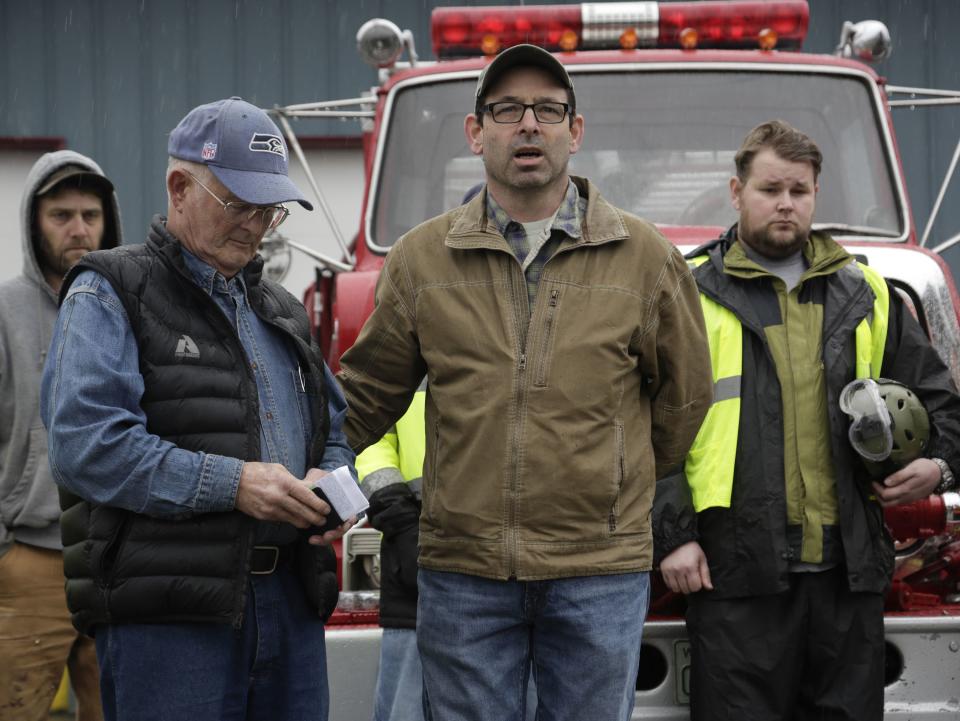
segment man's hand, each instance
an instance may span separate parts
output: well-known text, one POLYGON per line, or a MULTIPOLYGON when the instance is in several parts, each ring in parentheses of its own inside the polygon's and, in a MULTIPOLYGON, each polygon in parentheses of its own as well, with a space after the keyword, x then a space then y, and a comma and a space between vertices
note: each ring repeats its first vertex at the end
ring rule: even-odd
POLYGON ((873 482, 874 491, 881 505, 885 507, 907 504, 927 497, 932 493, 940 481, 941 473, 939 466, 928 458, 918 458, 913 461, 903 468, 884 479, 882 483, 873 482))
POLYGON ((312 525, 323 525, 330 510, 329 505, 314 495, 311 489, 312 481, 298 479, 279 463, 244 462, 240 476, 235 505, 236 509, 259 520, 287 522, 303 530, 312 525))
POLYGON ((660 565, 661 574, 669 589, 678 593, 688 594, 697 592, 702 589, 713 590, 712 584, 706 557, 699 543, 694 540, 678 547, 665 557, 660 565))
MULTIPOLYGON (((340 526, 333 530, 325 532, 321 535, 312 535, 308 537, 308 542, 312 545, 326 545, 341 537, 358 522, 356 517, 350 517, 340 526)), ((304 480, 308 488, 312 488, 320 478, 328 474, 328 472, 317 468, 311 468, 308 471, 304 480)), ((320 501, 327 509, 324 515, 324 520, 320 523, 315 525, 324 525, 326 522, 326 516, 330 510, 329 505, 322 501, 320 501)), ((316 498, 311 489, 310 494, 316 498)))
POLYGON ((308 542, 312 545, 326 545, 341 537, 355 525, 358 519, 352 516, 340 526, 334 530, 328 531, 320 535, 312 535, 308 537, 308 542))

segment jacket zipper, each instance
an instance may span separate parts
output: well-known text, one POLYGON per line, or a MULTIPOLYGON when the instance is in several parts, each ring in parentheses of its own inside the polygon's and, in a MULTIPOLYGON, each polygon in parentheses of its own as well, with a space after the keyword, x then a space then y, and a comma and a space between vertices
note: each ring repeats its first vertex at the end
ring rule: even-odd
POLYGON ((514 300, 514 315, 518 330, 519 351, 516 378, 517 395, 515 400, 517 420, 511 442, 511 456, 509 466, 512 472, 507 509, 506 528, 508 549, 507 576, 513 578, 517 572, 519 549, 518 509, 519 463, 522 430, 525 404, 526 400, 525 376, 527 356, 526 351, 526 343, 530 314, 525 277, 519 264, 515 262, 510 276, 511 282, 511 293, 514 300), (518 271, 520 276, 520 288, 516 287, 518 271))
POLYGON ((534 380, 535 385, 540 386, 545 386, 547 373, 548 361, 548 355, 550 351, 556 310, 559 299, 559 289, 551 289, 544 320, 543 336, 539 355, 537 359, 537 369, 534 380))
POLYGON ((241 525, 241 532, 243 535, 243 552, 245 560, 244 569, 244 577, 239 585, 238 600, 237 605, 238 611, 233 617, 231 626, 237 631, 241 630, 245 615, 249 584, 248 582, 252 559, 252 547, 254 544, 254 534, 253 525, 255 521, 252 517, 241 525))
POLYGON ((616 490, 608 519, 608 526, 610 534, 615 532, 617 527, 619 510, 619 502, 625 477, 624 429, 621 420, 615 423, 616 464, 616 490))
MULTIPOLYGON (((439 456, 440 434, 440 422, 436 421, 434 427, 434 442, 431 456, 433 480, 430 484, 431 488, 428 499, 425 494, 423 498, 425 517, 434 523, 434 514, 435 498, 438 491, 438 471, 437 464, 439 456)), ((426 491, 426 485, 423 490, 426 491)))

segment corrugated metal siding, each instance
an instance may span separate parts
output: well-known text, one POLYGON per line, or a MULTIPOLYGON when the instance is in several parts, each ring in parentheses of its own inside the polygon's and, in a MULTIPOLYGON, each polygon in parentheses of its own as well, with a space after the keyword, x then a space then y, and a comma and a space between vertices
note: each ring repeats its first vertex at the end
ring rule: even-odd
MULTIPOLYGON (((375 81, 375 72, 358 61, 354 47, 355 28, 372 12, 384 12, 379 6, 368 11, 353 4, 299 0, 254 1, 240 0, 44 0, 34 3, 0 0, 0 136, 64 136, 67 146, 96 158, 117 186, 124 216, 124 231, 129 242, 142 238, 151 215, 166 208, 164 180, 167 134, 191 107, 217 98, 238 95, 262 107, 316 99, 352 96, 375 81)), ((308 132, 319 135, 357 135, 357 125, 315 122, 308 132)))
MULTIPOLYGON (((435 5, 494 4, 478 2, 281 0, 0 0, 0 136, 63 135, 68 146, 95 157, 119 187, 127 239, 140 239, 151 214, 165 208, 164 176, 166 135, 190 107, 217 98, 236 94, 262 106, 353 96, 375 82, 375 72, 360 62, 353 47, 356 29, 368 18, 380 15, 414 31, 421 59, 431 59, 429 15, 435 5)), ((895 84, 960 89, 960 51, 954 37, 960 26, 960 3, 937 0, 811 0, 811 25, 806 50, 829 53, 835 47, 843 20, 881 19, 889 25, 894 41, 894 54, 877 68, 895 84)), ((921 232, 960 133, 960 108, 897 110, 895 121, 916 222, 921 232)), ((936 242, 960 231, 960 182, 949 193, 932 238, 936 242)), ((315 135, 356 135, 357 125, 317 122, 299 127, 315 135)), ((960 270, 960 247, 946 253, 955 270, 960 270)))

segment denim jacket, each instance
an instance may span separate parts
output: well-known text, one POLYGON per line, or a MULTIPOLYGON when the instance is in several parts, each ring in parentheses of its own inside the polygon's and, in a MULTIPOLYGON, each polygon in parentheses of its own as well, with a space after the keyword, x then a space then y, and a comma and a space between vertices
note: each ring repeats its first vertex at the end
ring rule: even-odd
MULTIPOLYGON (((218 455, 184 450, 148 432, 140 400, 143 394, 143 380, 138 367, 137 345, 121 302, 110 284, 96 272, 86 270, 75 280, 62 305, 42 381, 41 402, 44 422, 57 441, 49 450, 55 481, 71 492, 96 504, 118 507, 149 516, 174 519, 233 509, 243 461, 218 455), (68 460, 71 473, 61 471, 68 460)), ((302 451, 292 464, 289 450, 304 444, 285 435, 296 427, 303 432, 303 414, 283 398, 261 399, 261 420, 270 413, 276 420, 261 426, 262 461, 304 466, 302 451)), ((279 365, 285 353, 246 306, 244 293, 234 286, 234 295, 244 349, 265 361, 267 385, 280 387, 280 374, 291 372, 279 365)), ((332 424, 320 469, 329 471, 341 465, 353 466, 354 455, 341 431, 347 403, 327 367, 323 368, 332 424)), ((204 270, 202 261, 187 258, 197 278, 206 278, 210 284, 197 283, 212 293, 215 275, 204 270)), ((289 467, 294 475, 303 476, 303 467, 289 467)))

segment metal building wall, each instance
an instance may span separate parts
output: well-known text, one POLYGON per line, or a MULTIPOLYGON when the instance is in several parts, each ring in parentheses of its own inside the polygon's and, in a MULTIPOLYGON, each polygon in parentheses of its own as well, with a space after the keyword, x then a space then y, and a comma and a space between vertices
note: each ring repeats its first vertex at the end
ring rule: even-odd
MULTIPOLYGON (((140 239, 151 214, 165 208, 164 175, 166 135, 190 107, 217 98, 238 94, 261 106, 354 96, 374 83, 375 72, 361 63, 354 50, 355 31, 368 17, 385 16, 415 33, 421 58, 430 60, 429 14, 438 5, 498 3, 416 0, 334 2, 325 0, 0 0, 0 137, 62 136, 67 146, 95 157, 118 186, 128 242, 140 239)), ((806 51, 832 52, 843 20, 882 19, 890 28, 895 43, 892 57, 877 67, 894 84, 960 89, 960 52, 954 38, 960 27, 960 4, 951 0, 810 0, 811 22, 806 51)), ((917 226, 922 230, 960 133, 960 107, 896 111, 895 120, 917 226)), ((932 239, 934 243, 960 232, 960 182, 950 190, 932 239)), ((356 135, 356 124, 315 123, 300 128, 313 135, 356 135)), ((960 270, 959 246, 946 254, 956 272, 960 270)))
MULTIPOLYGON (((167 134, 192 106, 235 94, 263 107, 327 97, 352 96, 373 82, 375 73, 355 60, 353 37, 360 18, 353 4, 302 0, 42 0, 35 2, 0 0, 0 136, 63 136, 67 146, 95 158, 117 185, 128 243, 143 238, 150 216, 166 209, 164 179, 167 134)), ((356 126, 317 127, 313 134, 357 134, 356 126)))

